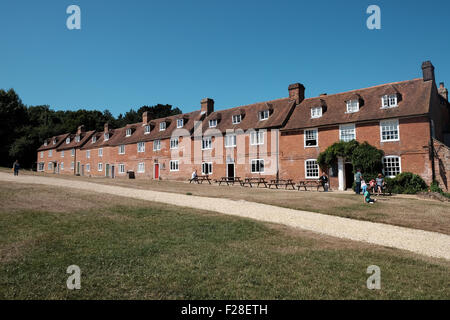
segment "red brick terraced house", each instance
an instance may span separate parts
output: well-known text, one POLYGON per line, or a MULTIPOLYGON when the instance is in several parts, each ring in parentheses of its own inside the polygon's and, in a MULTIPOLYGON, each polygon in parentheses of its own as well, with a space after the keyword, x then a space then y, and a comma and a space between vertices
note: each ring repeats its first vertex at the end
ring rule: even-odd
MULTIPOLYGON (((448 101, 448 92, 443 83, 436 87, 433 65, 428 61, 422 64, 422 78, 415 79, 330 95, 325 94, 314 98, 304 99, 305 87, 299 83, 288 86, 289 96, 285 98, 222 110, 214 111, 214 100, 207 98, 202 100, 199 111, 158 119, 148 119, 145 112, 141 123, 130 124, 123 128, 110 129, 107 123, 103 132, 84 132, 82 125, 76 134, 68 134, 47 139, 38 150, 38 171, 76 174, 92 176, 125 177, 130 170, 139 178, 187 180, 195 168, 199 174, 209 174, 212 178, 229 177, 259 177, 301 180, 318 179, 321 172, 316 160, 319 154, 335 142, 355 140, 362 142, 366 141, 384 151, 384 174, 389 177, 408 171, 421 175, 428 184, 435 180, 439 181, 442 188, 449 191, 450 167, 450 105, 448 101)), ((353 180, 352 165, 340 158, 338 162, 329 172, 331 188, 342 190, 350 187, 353 180)))

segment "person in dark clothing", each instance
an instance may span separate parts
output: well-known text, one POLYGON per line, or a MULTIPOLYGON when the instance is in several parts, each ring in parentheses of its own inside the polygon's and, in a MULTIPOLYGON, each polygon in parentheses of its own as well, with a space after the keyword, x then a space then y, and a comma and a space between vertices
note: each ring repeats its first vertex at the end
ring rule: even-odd
POLYGON ((19 161, 17 160, 16 160, 13 165, 14 175, 17 176, 18 176, 20 167, 19 161))
POLYGON ((362 177, 361 170, 359 169, 357 169, 357 171, 354 177, 355 179, 356 186, 355 191, 355 193, 359 195, 361 192, 361 180, 363 179, 362 177))
POLYGON ((328 178, 325 172, 323 172, 321 177, 319 178, 319 182, 321 183, 324 190, 324 192, 328 192, 328 178))

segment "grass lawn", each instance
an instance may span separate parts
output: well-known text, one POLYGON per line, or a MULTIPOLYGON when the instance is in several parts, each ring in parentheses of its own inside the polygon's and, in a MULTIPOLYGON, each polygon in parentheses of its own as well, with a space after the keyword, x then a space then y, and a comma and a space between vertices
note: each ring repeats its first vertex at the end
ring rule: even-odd
MULTIPOLYGON (((244 200, 315 212, 356 219, 389 224, 443 233, 450 234, 450 202, 441 202, 401 196, 385 197, 380 197, 378 203, 370 206, 363 203, 362 198, 353 194, 337 192, 324 193, 318 192, 291 191, 260 189, 236 186, 221 186, 204 184, 200 185, 173 181, 156 181, 148 179, 138 179, 134 180, 118 178, 119 179, 79 177, 68 175, 60 175, 29 172, 24 171, 22 173, 66 179, 73 179, 143 189, 202 196, 226 198, 237 200, 244 200)), ((0 169, 4 172, 11 172, 11 169, 0 169)))
POLYGON ((450 299, 450 262, 422 257, 411 253, 323 236, 300 230, 202 211, 118 197, 44 186, 2 183, 0 190, 0 299, 177 299, 445 299, 450 299), (67 267, 74 264, 81 268, 81 290, 66 289, 67 267), (368 290, 366 285, 368 265, 378 265, 381 269, 381 290, 368 290))

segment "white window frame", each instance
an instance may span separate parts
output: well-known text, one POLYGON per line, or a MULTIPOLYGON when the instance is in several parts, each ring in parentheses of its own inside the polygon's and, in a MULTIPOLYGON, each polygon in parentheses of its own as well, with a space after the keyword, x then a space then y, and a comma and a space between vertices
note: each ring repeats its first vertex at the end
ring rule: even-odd
POLYGON ((397 119, 392 119, 390 120, 382 120, 379 125, 380 127, 380 141, 383 142, 391 142, 400 141, 400 129, 399 120, 397 119), (383 136, 383 128, 390 124, 396 124, 397 138, 391 139, 384 139, 383 136))
POLYGON ((125 174, 125 164, 121 163, 119 164, 118 165, 118 173, 121 174, 125 174))
POLYGON ((157 139, 158 140, 154 140, 153 143, 153 151, 157 151, 161 150, 161 140, 157 139))
POLYGON ((383 157, 383 173, 385 176, 386 177, 392 178, 396 176, 394 175, 388 175, 388 173, 386 171, 386 165, 385 160, 388 159, 398 158, 399 170, 398 174, 402 173, 401 158, 401 156, 389 155, 383 157))
POLYGON ((50 162, 48 164, 48 171, 51 171, 53 168, 53 164, 54 163, 50 162))
POLYGON ((103 171, 103 163, 98 163, 98 171, 101 172, 103 171))
POLYGON ((209 122, 209 128, 213 128, 217 127, 217 119, 210 119, 209 122))
POLYGON ((126 131, 126 135, 125 136, 127 137, 131 136, 132 132, 132 129, 131 128, 127 128, 126 131))
POLYGON ((315 107, 311 108, 311 118, 313 119, 322 117, 322 113, 323 113, 322 107, 315 107))
POLYGON ((125 145, 119 145, 118 148, 118 154, 125 154, 125 145))
POLYGON ((75 138, 75 142, 77 143, 80 142, 80 137, 78 134, 75 138))
POLYGON ((137 147, 137 152, 139 153, 141 153, 145 152, 145 142, 138 142, 137 147))
POLYGON ((51 148, 48 152, 48 156, 51 157, 52 157, 53 153, 53 151, 51 148))
MULTIPOLYGON (((305 171, 305 178, 308 179, 319 179, 320 175, 320 170, 319 166, 317 162, 317 159, 308 159, 304 161, 305 171), (309 162, 314 162, 317 167, 317 175, 315 175, 313 176, 308 174, 308 163, 311 163, 309 162)), ((309 169, 310 171, 313 170, 315 171, 316 170, 314 167, 313 169, 309 169)))
POLYGON ((89 172, 90 172, 90 165, 88 162, 86 165, 86 171, 89 172))
POLYGON ((45 163, 43 162, 39 162, 38 165, 38 171, 40 171, 40 172, 44 171, 45 165, 45 163))
POLYGON ((48 144, 47 140, 44 141, 44 146, 47 146, 48 144))
POLYGON ((90 150, 86 150, 86 158, 89 159, 90 159, 90 150))
POLYGON ((75 155, 75 148, 72 148, 71 151, 71 156, 74 157, 75 155))
POLYGON ((109 139, 109 133, 104 133, 104 141, 108 141, 109 139))
POLYGON ((40 158, 43 158, 44 156, 44 151, 41 151, 40 154, 40 158))
POLYGON ((251 131, 250 136, 250 144, 253 145, 263 145, 264 143, 264 132, 266 131, 251 131))
POLYGON ((91 143, 95 143, 97 140, 96 136, 94 135, 92 138, 91 143))
POLYGON ((251 173, 264 173, 265 167, 265 163, 264 159, 251 159, 251 163, 250 169, 251 173), (254 169, 254 162, 255 164, 255 169, 256 169, 257 165, 259 168, 259 170, 252 170, 254 169), (262 171, 261 168, 261 162, 262 164, 262 171), (257 164, 259 161, 259 166, 257 164))
POLYGON ((60 169, 61 171, 64 170, 64 162, 60 162, 60 169))
POLYGON ((166 122, 161 122, 159 127, 159 131, 165 131, 166 129, 166 125, 167 127, 166 122))
POLYGON ((354 124, 348 124, 340 125, 339 128, 339 140, 341 141, 348 142, 354 140, 356 140, 356 124, 352 123, 354 124), (341 137, 343 137, 343 134, 342 134, 344 130, 349 130, 350 127, 352 131, 353 129, 354 134, 354 138, 350 140, 345 140, 341 137))
POLYGON ((145 173, 145 164, 144 162, 140 162, 139 164, 138 162, 138 168, 137 172, 140 173, 145 173))
POLYGON ((226 134, 224 138, 225 139, 225 143, 224 143, 226 148, 232 148, 236 147, 237 137, 237 135, 233 133, 234 134, 226 134))
POLYGON ((184 119, 177 119, 177 128, 182 128, 184 125, 184 119))
POLYGON ((55 145, 57 141, 55 140, 57 139, 53 139, 53 145, 55 145))
POLYGON ((347 109, 346 113, 353 113, 358 112, 360 107, 359 102, 359 100, 355 99, 351 100, 346 101, 346 105, 347 109))
POLYGON ((75 164, 73 160, 71 163, 71 165, 70 169, 73 170, 75 168, 75 164))
POLYGON ((103 157, 103 148, 99 148, 98 151, 98 157, 103 157))
POLYGON ((171 172, 175 171, 179 171, 179 160, 170 160, 170 161, 169 165, 170 169, 171 172))
POLYGON ((232 118, 232 124, 237 124, 241 123, 242 119, 242 118, 241 114, 237 115, 233 115, 232 118))
POLYGON ((70 142, 70 137, 67 137, 66 140, 66 144, 69 144, 70 142))
POLYGON ((268 119, 269 119, 270 114, 270 110, 267 109, 267 110, 260 111, 259 114, 259 121, 264 121, 268 119))
POLYGON ((314 148, 319 146, 318 135, 318 128, 312 128, 310 129, 305 129, 304 132, 304 147, 307 148, 314 148), (315 132, 315 136, 316 144, 314 145, 307 145, 307 140, 314 140, 312 139, 307 139, 308 135, 308 132, 315 132))
POLYGON ((150 125, 145 125, 144 130, 144 134, 150 134, 151 130, 151 129, 150 125))
POLYGON ((208 150, 212 149, 212 137, 203 137, 202 140, 202 150, 208 150))
POLYGON ((172 137, 170 140, 170 149, 178 149, 179 141, 179 137, 172 137))
POLYGON ((382 99, 382 107, 383 109, 388 108, 398 107, 398 96, 395 94, 391 94, 393 95, 386 95, 382 96, 381 101, 382 99))
POLYGON ((64 150, 62 150, 60 154, 61 154, 61 158, 64 158, 64 150))
POLYGON ((205 175, 211 175, 213 172, 213 163, 211 162, 203 162, 202 165, 202 174, 205 175), (206 171, 203 169, 205 169, 205 167, 207 168, 209 172, 207 174, 206 171))

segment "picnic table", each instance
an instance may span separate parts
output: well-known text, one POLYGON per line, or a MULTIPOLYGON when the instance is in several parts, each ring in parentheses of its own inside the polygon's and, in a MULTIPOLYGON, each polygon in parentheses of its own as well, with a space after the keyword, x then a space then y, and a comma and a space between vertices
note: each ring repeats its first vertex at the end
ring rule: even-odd
POLYGON ((233 186, 235 182, 241 183, 241 181, 240 177, 221 177, 220 179, 215 181, 215 182, 219 184, 219 187, 222 183, 226 183, 228 186, 231 183, 233 186))
POLYGON ((245 178, 244 181, 241 181, 241 186, 245 186, 247 183, 252 189, 252 184, 257 184, 257 188, 258 186, 259 188, 260 184, 263 184, 266 189, 267 187, 267 183, 265 179, 266 178, 256 177, 248 177, 250 178, 245 178))
POLYGON ((307 187, 315 187, 317 190, 317 192, 322 185, 320 181, 314 180, 302 180, 300 181, 299 182, 297 186, 299 192, 300 190, 300 188, 304 188, 306 192, 307 191, 307 187))
POLYGON ((202 184, 204 181, 208 181, 209 184, 211 184, 211 180, 208 175, 201 175, 194 178, 189 179, 189 181, 190 183, 194 182, 194 183, 196 182, 198 184, 202 184))
POLYGON ((288 186, 291 186, 295 191, 295 184, 292 179, 273 179, 275 180, 271 180, 271 181, 268 185, 270 190, 271 186, 275 186, 277 190, 278 188, 278 186, 285 186, 285 188, 286 190, 288 186))

